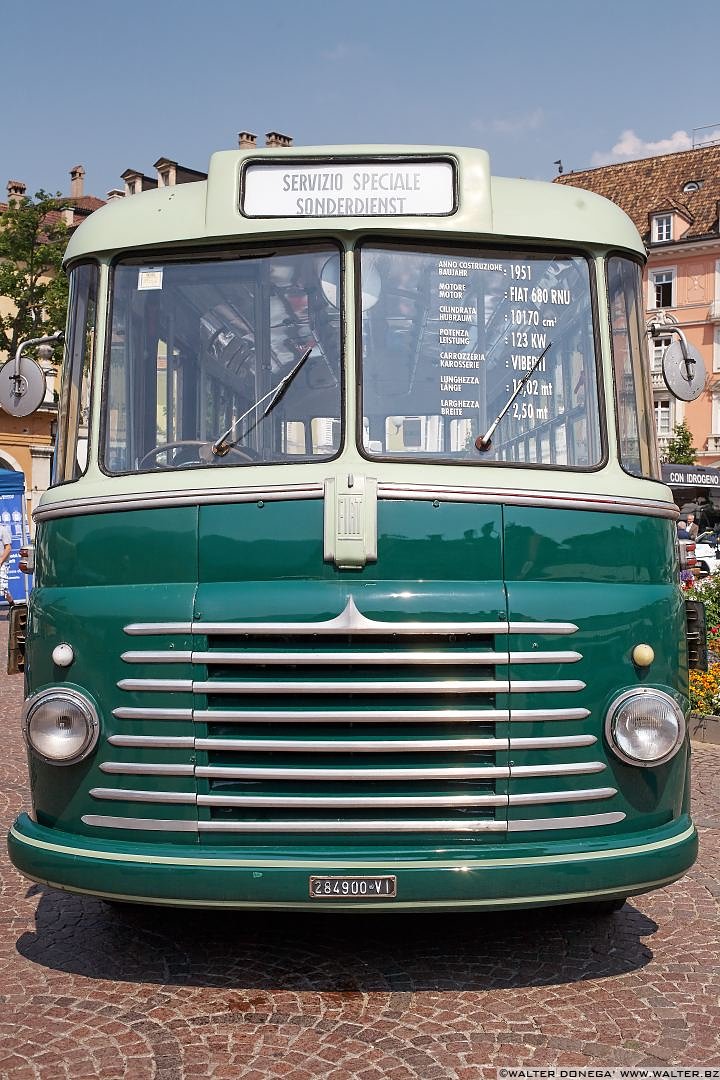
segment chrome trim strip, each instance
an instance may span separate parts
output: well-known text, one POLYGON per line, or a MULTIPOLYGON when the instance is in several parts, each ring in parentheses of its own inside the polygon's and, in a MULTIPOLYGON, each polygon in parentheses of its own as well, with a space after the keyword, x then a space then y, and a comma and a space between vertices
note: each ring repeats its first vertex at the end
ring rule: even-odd
MULTIPOLYGON (((346 781, 398 780, 403 781, 435 779, 485 779, 510 778, 511 771, 509 767, 497 766, 438 766, 398 768, 302 768, 224 766, 197 766, 195 772, 198 777, 219 779, 346 781)), ((354 806, 355 797, 341 799, 340 806, 354 806)), ((319 798, 309 797, 308 805, 315 805, 319 798)), ((324 805, 320 796, 319 805, 324 805)))
POLYGON ((554 721, 582 720, 591 715, 590 710, 584 708, 562 709, 517 709, 513 707, 509 718, 511 722, 531 722, 554 721))
MULTIPOLYGON (((450 795, 428 796, 321 796, 197 795, 197 806, 276 808, 292 808, 315 809, 340 808, 344 810, 362 808, 455 807, 474 806, 496 807, 507 805, 507 795, 450 795)), ((384 828, 385 822, 378 822, 379 828, 384 828)))
POLYGON ((109 774, 171 776, 195 776, 195 768, 194 764, 171 764, 123 762, 110 761, 101 763, 99 767, 102 772, 109 774))
POLYGON ((483 751, 584 747, 596 744, 598 739, 593 734, 559 737, 503 738, 408 739, 364 740, 339 738, 334 740, 273 738, 263 739, 196 738, 192 736, 111 735, 107 740, 110 745, 127 748, 221 750, 244 752, 274 752, 278 751, 308 753, 356 753, 361 752, 376 753, 483 751))
POLYGON ((194 685, 192 680, 184 680, 160 679, 157 678, 153 679, 123 679, 118 681, 117 686, 123 690, 163 691, 168 692, 193 692, 194 685))
POLYGON ((380 481, 378 485, 378 499, 456 502, 470 502, 539 507, 557 507, 562 509, 591 510, 669 518, 675 520, 678 516, 677 506, 658 500, 629 498, 613 495, 523 490, 512 490, 474 487, 434 486, 388 483, 380 481))
POLYGON ((580 691, 586 688, 586 683, 580 680, 560 680, 532 681, 510 680, 510 693, 530 693, 555 691, 566 692, 575 692, 580 691))
POLYGON ((368 618, 359 611, 352 595, 348 595, 346 606, 340 614, 328 620, 299 622, 285 621, 280 622, 190 623, 133 623, 123 627, 126 634, 133 635, 167 633, 189 633, 207 635, 240 634, 256 635, 329 634, 396 634, 400 636, 466 633, 489 635, 516 633, 547 634, 573 634, 579 629, 574 623, 505 622, 425 621, 414 620, 402 622, 382 621, 368 618))
MULTIPOLYGON (((433 766, 418 768, 382 768, 378 769, 278 767, 252 766, 196 766, 196 776, 218 779, 329 780, 372 780, 381 779, 410 780, 435 778, 442 779, 478 779, 551 777, 585 775, 605 771, 607 766, 601 762, 582 762, 574 764, 563 764, 536 766, 433 766)), ((207 748, 198 744, 198 749, 207 748)))
POLYGON ((83 823, 90 826, 131 830, 207 833, 214 832, 254 833, 273 832, 346 832, 376 832, 384 834, 390 832, 507 832, 507 822, 490 819, 456 821, 432 820, 421 822, 414 820, 405 821, 355 820, 350 828, 347 823, 334 821, 320 822, 315 820, 303 821, 244 822, 222 821, 171 821, 164 819, 121 817, 89 814, 82 817, 83 823))
POLYGON ((427 820, 423 822, 415 820, 356 820, 351 823, 334 821, 318 821, 312 819, 304 822, 295 820, 264 822, 198 821, 198 832, 242 832, 261 833, 266 832, 315 833, 392 833, 463 832, 492 832, 503 833, 507 831, 506 822, 489 819, 482 819, 458 821, 450 820, 427 820))
POLYGON ((406 821, 356 820, 350 826, 347 822, 291 821, 252 822, 214 821, 170 821, 166 819, 137 818, 97 815, 83 815, 82 822, 89 826, 134 830, 205 833, 212 832, 260 833, 265 832, 351 833, 432 832, 523 832, 596 827, 619 823, 626 815, 619 812, 601 814, 528 820, 498 821, 487 819, 457 821, 429 820, 422 822, 415 820, 406 821))
MULTIPOLYGON (((33 512, 33 519, 38 522, 71 516, 149 509, 279 500, 322 499, 324 490, 323 483, 294 484, 247 487, 225 487, 131 493, 59 501, 40 506, 33 512)), ((578 494, 520 489, 416 485, 379 482, 377 498, 389 500, 438 500, 444 502, 468 502, 591 510, 620 513, 631 513, 676 519, 679 513, 675 507, 659 500, 626 498, 610 495, 578 494)))
POLYGON ((291 650, 280 652, 254 652, 170 651, 124 652, 120 658, 127 663, 173 663, 188 662, 193 664, 254 665, 283 666, 300 664, 309 666, 373 664, 377 665, 418 664, 456 665, 461 664, 483 664, 487 665, 573 663, 582 659, 582 654, 575 652, 493 652, 453 650, 449 651, 358 652, 350 650, 343 652, 308 652, 291 650))
MULTIPOLYGON (((207 695, 220 694, 311 694, 323 695, 343 693, 364 694, 379 693, 397 695, 411 693, 430 693, 447 694, 476 693, 491 694, 508 692, 512 687, 507 680, 486 679, 470 680, 451 679, 394 681, 380 679, 356 680, 350 679, 317 682, 296 680, 288 681, 257 680, 239 681, 200 681, 189 683, 193 692, 207 695)), ((182 688, 169 686, 161 680, 123 680, 134 684, 132 689, 161 690, 182 688)), ((568 689, 581 689, 584 684, 568 684, 568 689)), ((556 683, 546 688, 556 690, 563 689, 556 683)), ((523 685, 522 690, 529 689, 523 685)))
POLYGON ((215 504, 307 499, 323 499, 324 486, 321 482, 300 484, 247 487, 224 487, 175 491, 166 490, 131 494, 106 495, 98 498, 66 500, 39 507, 33 513, 33 519, 38 522, 64 517, 158 508, 162 509, 215 504))
POLYGON ((582 801, 591 801, 610 798, 617 794, 617 789, 610 787, 586 789, 571 791, 530 793, 526 794, 512 794, 508 796, 509 805, 541 805, 547 803, 560 803, 582 801))
POLYGON ((138 802, 196 805, 196 794, 192 792, 153 791, 97 787, 90 789, 89 794, 94 798, 104 800, 110 800, 138 802))
POLYGON ((508 740, 497 738, 475 739, 412 739, 364 740, 350 739, 324 740, 309 738, 304 740, 283 738, 275 739, 256 739, 196 738, 193 742, 196 750, 251 751, 284 751, 316 753, 352 753, 365 752, 369 753, 444 752, 464 751, 468 752, 508 750, 508 740))
POLYGON ((603 761, 586 761, 588 762, 561 763, 546 765, 510 766, 511 779, 554 776, 565 776, 580 775, 604 771, 608 767, 603 761))
POLYGON ((255 664, 286 666, 290 665, 327 666, 343 665, 354 666, 361 664, 376 665, 427 664, 445 665, 478 664, 490 666, 508 663, 508 653, 473 651, 415 651, 367 652, 353 651, 351 647, 347 652, 325 652, 318 650, 311 652, 294 651, 290 648, 283 652, 192 652, 193 663, 208 664, 248 665, 255 664))
POLYGON ((194 654, 190 651, 177 651, 169 650, 167 651, 127 652, 121 654, 121 659, 127 663, 192 663, 194 654))
POLYGON ((120 707, 112 710, 112 716, 118 719, 162 721, 193 721, 193 710, 189 708, 150 708, 120 707))
POLYGON ((110 735, 107 740, 110 745, 122 747, 137 747, 179 749, 195 749, 195 743, 194 736, 168 736, 124 735, 110 735))
MULTIPOLYGON (((195 710, 193 718, 196 723, 308 723, 333 723, 337 722, 370 723, 392 722, 403 723, 446 723, 463 722, 474 723, 564 721, 582 720, 591 715, 589 710, 581 708, 571 709, 549 709, 521 710, 475 709, 460 709, 424 710, 419 708, 415 710, 332 710, 312 711, 290 710, 195 710)), ((143 717, 145 711, 137 710, 138 719, 143 717)))
MULTIPOLYGON (((423 710, 419 709, 381 710, 279 710, 273 709, 261 710, 195 710, 194 715, 195 723, 302 723, 332 723, 341 722, 364 723, 382 723, 386 722, 409 723, 421 722, 436 723, 451 723, 460 722, 485 723, 506 722, 509 716, 508 710, 488 709, 453 709, 423 710)), ((538 712, 532 719, 542 719, 551 713, 538 712)))
POLYGON ((574 735, 558 737, 509 737, 509 750, 530 749, 551 749, 590 746, 597 743, 597 737, 591 734, 584 735, 574 735))
POLYGON ((240 681, 195 681, 187 684, 182 680, 121 680, 117 685, 123 689, 172 691, 190 689, 194 692, 209 695, 234 693, 239 694, 314 694, 355 693, 362 694, 383 693, 397 695, 408 693, 507 693, 576 692, 585 689, 586 684, 579 680, 562 680, 534 681, 489 679, 469 680, 439 680, 409 680, 387 681, 376 679, 356 681, 350 679, 318 682, 256 680, 240 681))
POLYGON ((198 833, 198 822, 194 819, 190 820, 186 819, 178 820, 136 818, 88 814, 81 817, 83 823, 90 826, 128 830, 183 832, 198 833))
POLYGON ((621 812, 608 812, 610 813, 574 817, 512 820, 507 822, 507 831, 512 832, 520 832, 554 830, 594 827, 619 823, 627 816, 621 812))

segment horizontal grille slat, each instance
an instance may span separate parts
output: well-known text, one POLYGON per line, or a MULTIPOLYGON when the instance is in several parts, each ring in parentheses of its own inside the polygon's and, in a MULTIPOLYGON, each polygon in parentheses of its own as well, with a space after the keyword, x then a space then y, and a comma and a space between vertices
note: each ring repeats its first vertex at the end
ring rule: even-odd
POLYGON ((484 694, 507 693, 576 692, 585 689, 584 681, 576 680, 549 680, 545 681, 448 679, 426 680, 341 680, 312 682, 299 679, 290 681, 266 680, 259 681, 243 680, 194 681, 193 680, 149 679, 122 679, 117 684, 120 689, 131 691, 174 692, 191 692, 197 694, 263 694, 267 696, 299 693, 324 695, 331 694, 458 694, 471 693, 484 694))
POLYGON ((241 821, 205 820, 195 821, 146 818, 119 817, 110 815, 83 815, 82 821, 90 826, 112 829, 196 833, 221 833, 248 834, 277 833, 335 834, 351 832, 364 834, 373 833, 380 835, 398 833, 501 833, 596 828, 619 823, 626 817, 622 811, 564 817, 521 819, 508 822, 489 819, 467 818, 433 819, 353 820, 351 827, 346 821, 305 819, 245 820, 241 821))
MULTIPOLYGON (((397 665, 399 660, 398 651, 381 652, 341 651, 305 652, 289 649, 285 651, 231 651, 198 652, 192 651, 129 651, 122 654, 122 660, 127 663, 188 663, 204 665, 285 666, 299 666, 346 665, 351 658, 353 665, 397 665)), ((402 652, 401 657, 402 664, 434 664, 445 666, 462 664, 504 665, 509 664, 545 664, 574 663, 582 659, 581 654, 572 651, 558 652, 497 652, 454 649, 450 651, 411 650, 402 652)))

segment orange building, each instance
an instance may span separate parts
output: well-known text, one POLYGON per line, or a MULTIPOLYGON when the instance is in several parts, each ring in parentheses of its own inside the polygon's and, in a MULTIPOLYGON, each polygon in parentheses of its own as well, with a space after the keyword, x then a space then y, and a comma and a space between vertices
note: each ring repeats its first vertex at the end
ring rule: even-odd
POLYGON ((557 176, 556 182, 588 189, 615 202, 632 218, 646 245, 649 257, 645 272, 647 323, 664 322, 677 325, 704 357, 708 377, 705 390, 694 403, 676 401, 665 387, 661 371, 662 354, 675 335, 650 340, 650 358, 657 433, 662 456, 676 424, 686 420, 693 435, 698 464, 709 465, 720 461, 720 235, 717 212, 720 201, 720 144, 557 176))

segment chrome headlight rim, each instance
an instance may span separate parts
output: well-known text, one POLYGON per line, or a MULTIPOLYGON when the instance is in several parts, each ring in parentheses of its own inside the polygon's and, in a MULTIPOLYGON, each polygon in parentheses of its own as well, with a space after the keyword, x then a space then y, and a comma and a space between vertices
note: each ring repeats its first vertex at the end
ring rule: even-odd
POLYGON ((30 753, 46 764, 63 767, 77 764, 86 758, 97 744, 100 732, 100 724, 97 709, 91 700, 82 693, 71 688, 61 687, 50 687, 36 693, 26 700, 23 709, 23 733, 26 745, 30 753), (70 703, 81 711, 86 722, 87 733, 82 745, 70 758, 54 758, 44 753, 36 747, 30 736, 30 727, 33 717, 40 706, 54 700, 60 700, 70 703))
POLYGON ((636 687, 621 693, 614 698, 607 709, 604 728, 607 742, 615 755, 626 764, 641 768, 655 768, 668 762, 676 755, 685 740, 686 730, 685 715, 678 702, 667 692, 654 687, 636 687), (618 743, 615 737, 615 726, 617 714, 624 703, 631 698, 654 697, 660 699, 669 706, 676 718, 678 726, 677 736, 671 749, 661 757, 651 760, 645 760, 628 755, 618 743))

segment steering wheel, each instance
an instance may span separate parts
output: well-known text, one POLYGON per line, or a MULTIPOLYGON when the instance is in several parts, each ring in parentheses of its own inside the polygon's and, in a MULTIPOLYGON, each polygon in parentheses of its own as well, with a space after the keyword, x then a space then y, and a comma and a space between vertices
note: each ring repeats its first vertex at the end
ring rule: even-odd
POLYGON ((234 456, 247 463, 251 463, 260 459, 256 451, 245 448, 232 447, 228 454, 217 458, 211 452, 212 443, 202 440, 191 440, 187 439, 168 442, 159 444, 146 453, 139 461, 140 468, 150 461, 155 459, 164 453, 186 449, 192 449, 198 451, 203 447, 206 451, 208 457, 204 458, 198 452, 195 457, 184 460, 175 460, 176 455, 172 454, 172 461, 168 459, 168 464, 172 463, 180 467, 186 467, 197 464, 208 464, 216 460, 220 461, 227 457, 234 456))

